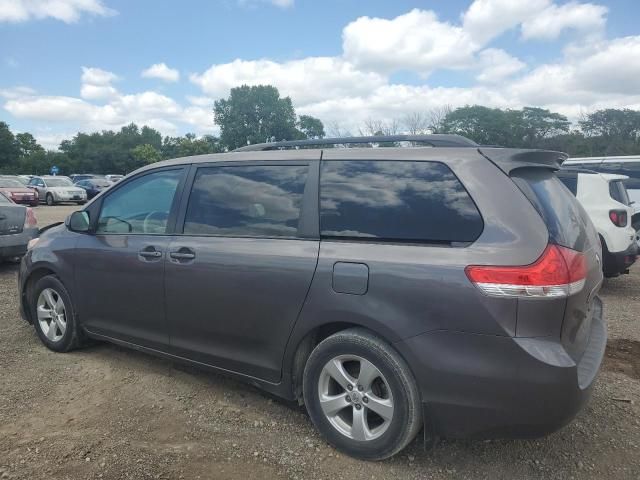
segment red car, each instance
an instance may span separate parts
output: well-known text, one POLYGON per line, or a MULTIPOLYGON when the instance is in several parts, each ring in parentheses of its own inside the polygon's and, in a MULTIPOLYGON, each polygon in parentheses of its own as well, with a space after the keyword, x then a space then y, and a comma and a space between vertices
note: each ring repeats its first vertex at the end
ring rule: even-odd
POLYGON ((27 187, 18 180, 11 177, 0 177, 0 191, 13 201, 14 203, 21 204, 27 204, 33 206, 37 206, 39 203, 39 198, 36 190, 27 187))

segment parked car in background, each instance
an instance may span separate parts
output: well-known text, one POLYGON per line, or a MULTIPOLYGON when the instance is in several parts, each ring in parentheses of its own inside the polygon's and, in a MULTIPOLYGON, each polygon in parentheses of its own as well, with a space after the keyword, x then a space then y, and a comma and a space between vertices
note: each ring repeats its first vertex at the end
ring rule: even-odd
POLYGON ((124 175, 114 174, 108 174, 104 177, 108 180, 113 183, 117 183, 118 182, 124 178, 124 175))
POLYGON ((28 186, 38 191, 40 201, 44 201, 50 206, 62 202, 73 202, 81 205, 87 202, 87 194, 85 190, 73 184, 70 178, 61 176, 36 176, 31 179, 28 186))
POLYGON ((18 175, 14 177, 24 185, 26 186, 31 178, 33 176, 29 175, 18 175))
POLYGON ((46 231, 24 257, 18 277, 22 312, 46 347, 61 352, 72 350, 89 336, 233 374, 283 397, 304 403, 315 426, 331 444, 351 456, 372 460, 390 457, 405 447, 423 426, 427 434, 454 437, 481 435, 537 436, 556 430, 572 419, 588 399, 604 353, 607 335, 598 293, 602 280, 600 240, 589 216, 553 173, 566 156, 557 152, 484 147, 457 135, 398 136, 324 139, 253 145, 230 153, 196 156, 154 163, 132 173, 62 224, 46 231), (432 148, 291 148, 373 142, 424 142, 432 148))
POLYGON ((587 212, 599 235, 602 246, 604 275, 608 277, 616 276, 622 273, 628 273, 628 269, 636 260, 638 246, 636 240, 636 232, 631 223, 633 211, 624 183, 629 178, 623 175, 603 174, 588 170, 571 168, 564 168, 556 174, 559 178, 576 197, 587 212))
POLYGON ((39 202, 38 192, 26 186, 15 176, 0 176, 0 192, 11 198, 12 201, 19 204, 27 204, 33 206, 37 206, 39 202))
POLYGON ((635 214, 640 213, 640 156, 612 156, 610 157, 579 157, 571 158, 563 164, 567 167, 582 168, 602 173, 607 173, 628 176, 624 181, 630 200, 635 203, 632 204, 635 214))
POLYGON ((101 177, 99 175, 91 174, 73 174, 69 176, 69 177, 73 183, 76 183, 80 181, 90 179, 97 178, 101 177))
POLYGON ((26 253, 29 241, 37 237, 38 233, 37 222, 35 214, 31 208, 16 204, 4 194, 0 192, 0 261, 21 256, 26 253))
POLYGON ((93 198, 104 190, 108 189, 112 184, 108 179, 96 178, 78 181, 75 185, 85 190, 87 194, 87 199, 91 199, 93 198))

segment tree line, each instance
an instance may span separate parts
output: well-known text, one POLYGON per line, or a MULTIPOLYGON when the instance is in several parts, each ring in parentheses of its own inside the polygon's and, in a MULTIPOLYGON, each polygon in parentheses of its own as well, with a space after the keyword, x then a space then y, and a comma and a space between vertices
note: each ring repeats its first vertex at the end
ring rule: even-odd
MULTIPOLYGON (((29 132, 14 134, 5 122, 0 122, 0 173, 45 174, 55 164, 63 174, 80 173, 128 173, 143 165, 170 158, 228 151, 249 144, 279 140, 325 138, 325 127, 319 119, 306 115, 297 115, 290 97, 282 97, 274 86, 243 86, 232 89, 228 98, 214 102, 213 119, 220 128, 220 136, 207 135, 200 137, 190 133, 183 136, 163 136, 152 127, 130 124, 117 131, 106 130, 92 133, 80 133, 60 143, 58 150, 45 150, 29 132)), ((564 151, 573 156, 640 155, 640 111, 625 109, 604 109, 583 115, 576 124, 572 124, 564 115, 541 108, 503 109, 475 105, 456 108, 444 107, 430 110, 409 112, 401 118, 389 120, 369 118, 354 132, 342 128, 339 122, 330 123, 326 129, 331 136, 413 134, 432 133, 456 133, 467 137, 480 144, 522 148, 540 148, 564 151)))

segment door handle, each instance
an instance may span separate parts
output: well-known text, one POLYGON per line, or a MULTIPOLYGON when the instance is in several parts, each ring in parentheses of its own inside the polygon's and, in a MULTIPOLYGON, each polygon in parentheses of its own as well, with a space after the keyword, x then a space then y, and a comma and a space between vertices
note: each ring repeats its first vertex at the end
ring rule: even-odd
POLYGON ((174 252, 170 252, 170 257, 177 260, 189 260, 194 259, 196 255, 195 254, 194 252, 181 251, 178 251, 174 252))
POLYGON ((162 252, 158 251, 154 249, 153 250, 149 249, 150 250, 143 250, 139 252, 138 253, 140 257, 147 258, 158 258, 162 256, 162 252))

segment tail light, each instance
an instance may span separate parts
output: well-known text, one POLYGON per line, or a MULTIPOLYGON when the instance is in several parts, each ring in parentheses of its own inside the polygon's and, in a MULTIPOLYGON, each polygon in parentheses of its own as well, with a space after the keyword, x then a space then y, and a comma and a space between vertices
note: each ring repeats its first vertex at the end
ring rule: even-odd
POLYGON ((468 266, 465 270, 467 277, 483 292, 488 295, 504 297, 536 297, 557 298, 566 297, 581 290, 584 286, 587 273, 587 262, 583 253, 567 248, 550 244, 533 264, 522 266, 468 266))
POLYGON ((35 213, 33 209, 27 207, 25 219, 24 228, 32 228, 37 226, 37 221, 35 213))
POLYGON ((627 212, 624 210, 611 210, 609 213, 609 217, 613 224, 619 227, 625 227, 627 224, 627 212))

